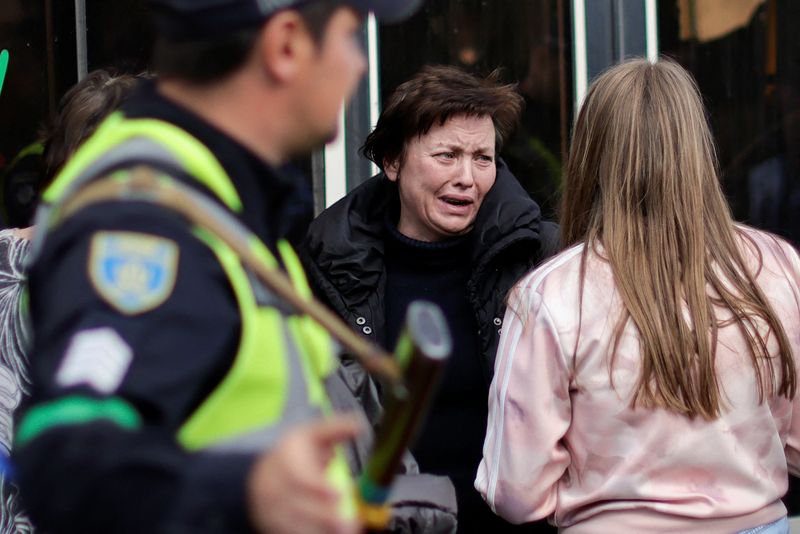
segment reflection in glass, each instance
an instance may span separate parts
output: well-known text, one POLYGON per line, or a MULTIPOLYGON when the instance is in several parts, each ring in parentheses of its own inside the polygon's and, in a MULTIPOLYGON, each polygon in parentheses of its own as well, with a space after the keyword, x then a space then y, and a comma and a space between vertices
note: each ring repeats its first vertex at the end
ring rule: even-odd
POLYGON ((659 30, 662 53, 674 57, 694 74, 708 105, 713 129, 717 138, 722 179, 736 218, 787 237, 797 245, 800 241, 800 83, 800 45, 794 37, 800 17, 800 4, 791 0, 744 0, 737 2, 718 0, 671 0, 659 2, 659 30))
POLYGON ((88 69, 111 68, 121 73, 138 73, 148 69, 155 35, 147 9, 147 0, 116 0, 112 1, 86 1, 86 12, 88 57, 88 69), (124 32, 121 27, 124 23, 124 32))
POLYGON ((35 144, 41 124, 52 114, 61 94, 76 81, 74 13, 72 3, 49 0, 34 2, 27 0, 5 0, 0 11, 0 48, 9 51, 8 68, 0 100, 0 171, 0 184, 2 188, 0 207, 0 227, 22 225, 30 214, 39 176, 39 149, 35 144))
MULTIPOLYGON (((662 0, 659 4, 659 36, 663 53, 674 57, 694 74, 705 97, 719 149, 720 166, 724 186, 736 218, 787 237, 797 246, 800 242, 800 43, 795 36, 800 22, 800 4, 795 0, 742 0, 736 3, 725 0, 662 0)), ((784 500, 791 515, 800 513, 800 484, 790 476, 790 490, 784 500)))

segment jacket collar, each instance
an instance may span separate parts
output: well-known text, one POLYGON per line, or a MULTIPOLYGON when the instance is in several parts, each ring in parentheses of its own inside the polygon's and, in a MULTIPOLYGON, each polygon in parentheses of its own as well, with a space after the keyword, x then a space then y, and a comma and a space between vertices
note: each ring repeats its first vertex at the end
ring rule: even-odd
MULTIPOLYGON (((383 219, 386 212, 398 199, 397 186, 381 173, 363 183, 316 218, 309 228, 305 244, 305 255, 349 303, 362 302, 377 286, 384 271, 383 219)), ((479 280, 491 259, 512 243, 523 240, 538 241, 539 234, 540 208, 523 189, 502 160, 499 160, 496 182, 485 198, 476 218, 471 251, 473 270, 472 281, 479 280)))

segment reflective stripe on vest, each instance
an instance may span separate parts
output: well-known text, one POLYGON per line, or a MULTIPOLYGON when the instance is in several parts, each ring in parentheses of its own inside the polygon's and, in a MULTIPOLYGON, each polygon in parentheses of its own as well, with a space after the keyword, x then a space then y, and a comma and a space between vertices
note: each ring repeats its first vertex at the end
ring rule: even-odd
POLYGON ((220 385, 204 401, 200 407, 179 430, 179 441, 190 449, 211 449, 229 451, 252 451, 271 446, 286 430, 300 422, 315 418, 328 409, 327 398, 321 398, 312 384, 321 384, 320 378, 325 376, 306 354, 303 345, 303 337, 292 331, 291 323, 301 317, 285 316, 274 304, 274 296, 259 282, 246 274, 235 254, 218 240, 199 229, 197 234, 214 252, 232 284, 240 310, 242 334, 240 347, 236 362, 220 385), (254 425, 240 419, 251 419, 257 415, 269 424, 254 425), (265 399, 264 391, 269 391, 270 395, 265 399))
POLYGON ((101 175, 113 165, 114 157, 117 161, 134 160, 145 163, 149 160, 165 163, 184 171, 207 187, 233 212, 242 211, 242 203, 236 190, 221 165, 209 149, 188 133, 176 126, 156 119, 126 119, 121 112, 115 112, 103 121, 94 133, 67 162, 63 169, 42 196, 44 202, 54 204, 69 194, 71 188, 78 188, 83 184, 75 179, 80 175, 90 179, 101 175), (137 141, 147 144, 146 148, 138 148, 134 145, 127 145, 126 149, 111 156, 112 149, 130 141, 137 141), (101 158, 108 158, 104 163, 101 158))
MULTIPOLYGON (((290 428, 301 422, 313 420, 331 411, 323 381, 337 366, 332 342, 326 331, 309 317, 287 313, 272 293, 245 270, 236 254, 223 242, 201 228, 193 231, 214 253, 231 283, 241 315, 241 336, 239 349, 228 373, 178 430, 177 441, 188 450, 256 452, 268 448, 290 428)), ((43 195, 44 204, 37 218, 40 230, 47 232, 57 216, 59 204, 87 182, 132 163, 151 164, 154 169, 186 173, 210 189, 233 212, 241 211, 241 202, 235 188, 220 164, 207 148, 188 133, 173 125, 152 119, 127 119, 118 112, 104 121, 93 136, 82 146, 43 195)), ((338 450, 330 466, 330 480, 343 491, 342 514, 352 518, 355 511, 350 473, 342 450, 338 450)), ((288 243, 280 242, 279 252, 298 293, 309 299, 311 292, 299 261, 288 243)), ((251 245, 262 260, 275 269, 278 263, 264 244, 256 239, 251 245)))

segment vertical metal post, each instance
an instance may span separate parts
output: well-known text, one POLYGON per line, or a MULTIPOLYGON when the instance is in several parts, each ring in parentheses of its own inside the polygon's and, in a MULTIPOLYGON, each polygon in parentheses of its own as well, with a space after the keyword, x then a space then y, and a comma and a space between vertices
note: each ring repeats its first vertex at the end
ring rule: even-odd
POLYGON ((85 0, 75 0, 76 41, 77 63, 77 75, 78 81, 82 80, 88 73, 88 60, 87 37, 86 8, 85 0))
POLYGON ((339 118, 338 134, 336 139, 325 146, 324 153, 325 183, 325 206, 328 207, 344 196, 347 191, 346 168, 345 115, 343 105, 339 118))
POLYGON ((312 185, 314 208, 314 217, 318 215, 326 208, 325 195, 325 158, 324 149, 321 148, 314 151, 311 157, 311 163, 312 185))
POLYGON ((574 38, 573 43, 574 77, 575 95, 574 108, 576 117, 585 96, 588 86, 587 48, 585 10, 585 0, 572 0, 573 28, 573 34, 574 38))
MULTIPOLYGON (((367 21, 367 45, 369 84, 369 105, 370 133, 377 123, 380 113, 380 95, 379 72, 378 29, 377 21, 374 15, 370 14, 367 21)), ((373 175, 378 173, 378 167, 373 163, 371 167, 373 175)))
POLYGON ((358 155, 358 148, 377 122, 380 110, 378 40, 378 28, 376 18, 371 15, 367 19, 362 38, 368 61, 368 76, 361 84, 349 105, 344 108, 339 120, 339 133, 338 138, 324 147, 324 176, 314 175, 315 184, 320 178, 324 184, 324 208, 329 206, 347 194, 348 188, 357 185, 377 172, 378 168, 358 155))
POLYGON ((645 0, 646 33, 647 57, 651 62, 657 61, 659 54, 658 32, 657 21, 657 11, 656 0, 645 0))

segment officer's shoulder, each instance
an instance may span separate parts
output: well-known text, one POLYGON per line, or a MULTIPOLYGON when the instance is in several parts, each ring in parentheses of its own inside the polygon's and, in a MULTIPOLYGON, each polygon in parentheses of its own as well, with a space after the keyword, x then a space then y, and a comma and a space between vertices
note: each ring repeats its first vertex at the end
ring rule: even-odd
POLYGON ((31 277, 35 278, 42 273, 53 273, 63 268, 71 272, 78 268, 91 270, 103 255, 122 253, 122 258, 137 251, 141 258, 146 258, 144 251, 161 251, 156 253, 157 262, 165 262, 161 267, 174 270, 178 269, 177 257, 184 264, 191 259, 193 264, 213 260, 211 252, 198 238, 192 226, 178 214, 151 204, 142 202, 105 202, 89 206, 50 228, 38 228, 34 238, 33 253, 29 259, 31 277))
POLYGON ((80 302, 91 302, 97 297, 121 315, 133 316, 161 307, 174 293, 179 279, 186 286, 198 287, 207 283, 210 275, 216 277, 222 269, 213 252, 187 221, 177 214, 149 203, 125 201, 95 204, 74 214, 45 235, 30 267, 30 283, 46 289, 66 284, 87 294, 73 296, 80 302))
POLYGON ((89 242, 97 232, 135 232, 159 236, 181 243, 194 240, 192 227, 182 216, 170 210, 146 202, 116 201, 109 201, 88 206, 49 228, 37 230, 37 238, 42 237, 46 248, 70 246, 80 242, 89 242))

